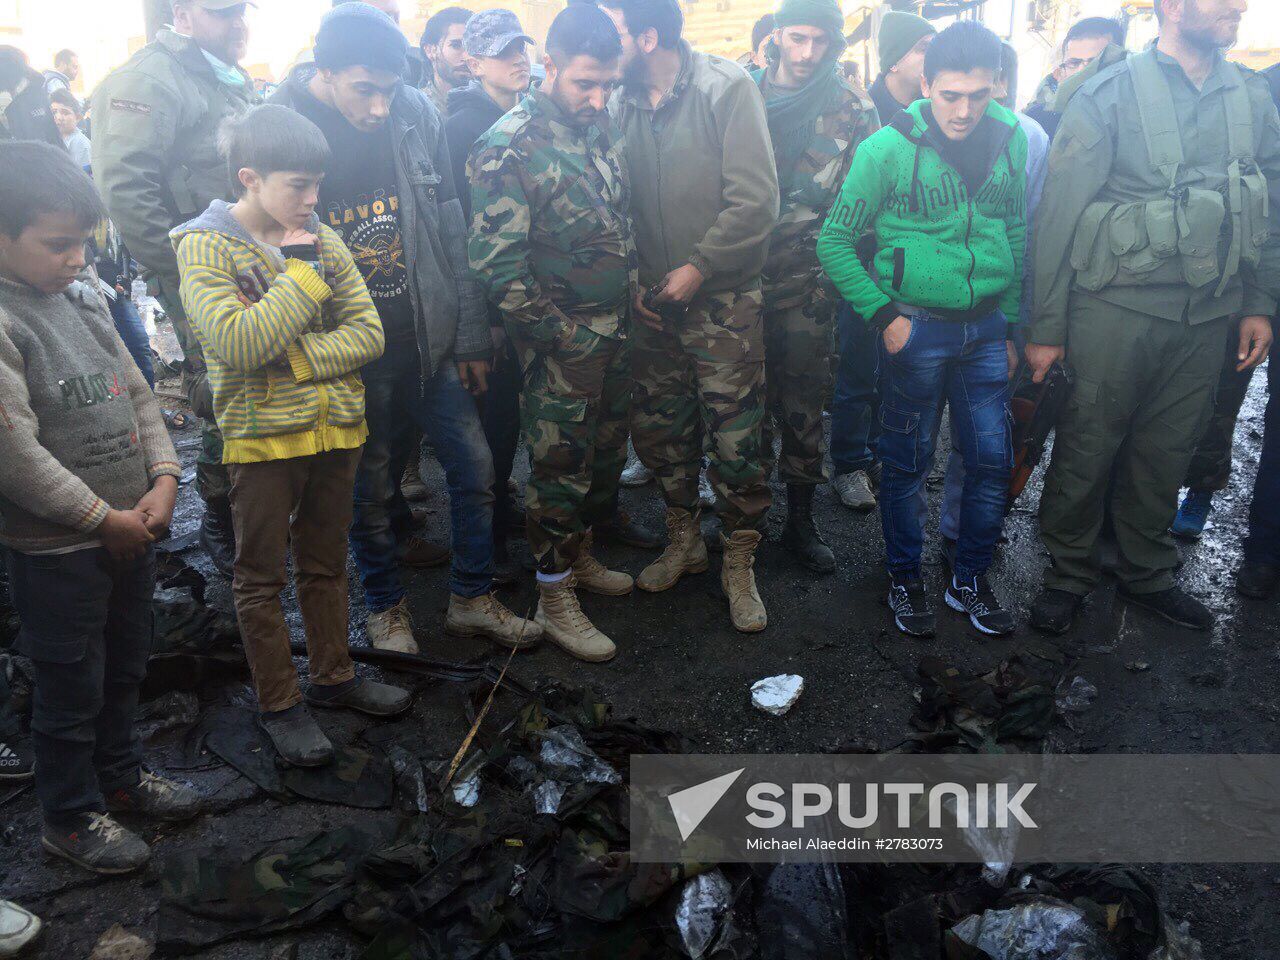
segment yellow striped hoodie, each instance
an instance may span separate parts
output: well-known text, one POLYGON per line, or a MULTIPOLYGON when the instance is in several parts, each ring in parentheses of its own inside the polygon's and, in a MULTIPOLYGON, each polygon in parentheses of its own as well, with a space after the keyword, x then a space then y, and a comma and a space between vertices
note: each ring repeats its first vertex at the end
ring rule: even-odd
POLYGON ((317 267, 292 258, 286 262, 277 251, 254 240, 223 200, 215 200, 204 214, 170 232, 181 275, 181 301, 204 352, 217 422, 224 436, 224 463, 248 463, 291 458, 362 446, 367 435, 361 367, 382 355, 385 340, 376 309, 349 251, 337 234, 314 218, 307 229, 319 238, 321 277, 317 267))

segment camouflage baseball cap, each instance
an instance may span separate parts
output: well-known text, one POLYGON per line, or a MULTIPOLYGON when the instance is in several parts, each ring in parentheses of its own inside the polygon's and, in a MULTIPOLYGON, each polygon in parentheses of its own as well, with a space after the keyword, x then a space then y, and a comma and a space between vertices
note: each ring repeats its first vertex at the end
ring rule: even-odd
POLYGON ((533 44, 533 38, 524 33, 517 16, 511 10, 496 8, 477 12, 466 23, 462 39, 464 48, 468 55, 479 57, 491 57, 501 55, 513 42, 522 41, 533 44))

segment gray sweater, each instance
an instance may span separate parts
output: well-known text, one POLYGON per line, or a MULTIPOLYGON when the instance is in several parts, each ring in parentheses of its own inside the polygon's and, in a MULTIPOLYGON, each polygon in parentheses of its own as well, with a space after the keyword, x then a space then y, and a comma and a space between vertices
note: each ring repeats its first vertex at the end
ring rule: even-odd
POLYGON ((146 494, 156 476, 180 476, 180 468, 157 401, 117 334, 101 295, 87 283, 75 282, 63 294, 47 295, 0 277, 0 544, 25 552, 56 551, 94 542, 94 533, 111 509, 131 509, 146 494))

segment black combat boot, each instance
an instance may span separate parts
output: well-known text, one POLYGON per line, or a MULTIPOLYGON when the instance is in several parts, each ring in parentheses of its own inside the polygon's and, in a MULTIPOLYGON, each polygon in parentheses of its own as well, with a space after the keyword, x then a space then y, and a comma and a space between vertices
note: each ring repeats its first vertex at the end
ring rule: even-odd
POLYGON ((1275 590, 1280 580, 1280 567, 1262 562, 1246 560, 1236 572, 1236 591, 1246 597, 1262 600, 1267 599, 1275 590))
POLYGON ((606 542, 612 541, 640 549, 656 549, 664 544, 665 537, 633 517, 625 511, 619 508, 610 516, 591 525, 597 541, 606 542))
POLYGON ((1044 632, 1056 635, 1064 634, 1071 628, 1083 602, 1083 597, 1064 591, 1051 588, 1044 588, 1033 604, 1030 611, 1030 622, 1033 627, 1044 632))
POLYGON ((788 484, 788 517, 782 540, 785 546, 809 569, 822 574, 831 574, 836 568, 834 553, 817 529, 813 518, 812 507, 815 489, 813 485, 788 484))
POLYGON ((211 560, 215 569, 227 578, 232 578, 236 549, 236 544, 229 498, 212 498, 205 502, 206 509, 201 523, 199 542, 211 560))
POLYGON ((1149 593, 1132 593, 1122 585, 1117 591, 1118 596, 1130 603, 1142 607, 1175 624, 1190 629, 1204 631, 1210 630, 1216 622, 1216 617, 1202 602, 1176 587, 1149 593))

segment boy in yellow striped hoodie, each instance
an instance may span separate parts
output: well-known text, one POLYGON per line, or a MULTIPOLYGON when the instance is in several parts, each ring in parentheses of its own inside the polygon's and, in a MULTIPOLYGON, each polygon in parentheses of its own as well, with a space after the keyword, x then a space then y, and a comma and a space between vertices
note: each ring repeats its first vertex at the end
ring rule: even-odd
POLYGON ((171 232, 181 274, 181 299, 205 354, 217 422, 224 435, 224 458, 232 480, 231 503, 238 546, 232 587, 239 622, 259 701, 261 725, 287 763, 318 766, 332 759, 333 747, 308 711, 298 684, 279 596, 286 583, 286 552, 292 543, 299 601, 307 640, 311 681, 304 700, 318 707, 348 707, 381 717, 403 712, 411 700, 405 691, 356 676, 348 649, 347 532, 351 522, 355 471, 367 432, 360 367, 382 355, 385 340, 374 304, 344 242, 313 213, 329 146, 316 125, 284 107, 262 106, 227 124, 223 143, 237 202, 215 201, 204 214, 171 232))

